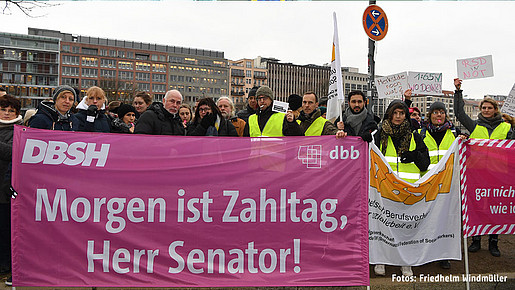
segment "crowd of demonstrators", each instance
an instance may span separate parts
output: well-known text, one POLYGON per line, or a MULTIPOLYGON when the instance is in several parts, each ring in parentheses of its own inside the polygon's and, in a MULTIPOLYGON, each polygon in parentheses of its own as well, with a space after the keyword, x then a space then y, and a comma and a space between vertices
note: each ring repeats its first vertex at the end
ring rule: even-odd
POLYGON ((71 112, 72 108, 77 100, 77 96, 75 90, 71 87, 64 85, 56 88, 53 93, 53 101, 44 101, 39 104, 37 111, 28 121, 28 126, 34 128, 65 131, 72 131, 73 126, 78 123, 78 119, 71 112))
POLYGON ((242 119, 236 116, 235 115, 235 110, 233 101, 230 98, 226 97, 220 97, 217 101, 217 105, 221 112, 223 117, 228 120, 230 120, 232 124, 235 128, 239 137, 242 137, 244 129, 246 122, 242 119))
POLYGON ((322 115, 320 110, 318 110, 318 97, 314 91, 308 91, 303 95, 302 100, 302 111, 301 111, 298 119, 300 122, 300 127, 305 136, 337 135, 338 130, 333 124, 321 116, 322 115))
MULTIPOLYGON (((463 97, 461 88, 462 80, 457 77, 454 81, 455 88, 456 88, 454 96, 454 106, 456 117, 460 122, 470 133, 470 138, 487 139, 512 139, 515 137, 513 133, 512 125, 504 121, 500 112, 498 104, 494 99, 488 98, 484 98, 480 103, 480 112, 477 120, 473 120, 465 113, 463 97)), ((500 256, 500 251, 498 247, 498 234, 491 234, 489 237, 489 251, 493 256, 498 257, 500 256)), ((472 243, 468 248, 468 252, 478 252, 481 248, 481 236, 472 236, 472 243)))
POLYGON ((193 114, 191 108, 188 104, 181 104, 180 108, 179 109, 179 115, 184 128, 187 128, 188 124, 191 122, 193 114))
MULTIPOLYGON (((409 182, 415 182, 421 177, 421 173, 427 170, 430 163, 430 159, 428 150, 422 138, 417 132, 413 130, 409 117, 409 110, 406 104, 399 100, 394 100, 389 105, 386 112, 385 117, 382 121, 381 128, 375 133, 375 143, 381 151, 394 172, 401 178, 409 182)), ((401 266, 401 271, 404 276, 412 276, 413 273, 410 265, 401 266)), ((385 276, 385 265, 375 265, 374 270, 377 275, 385 276)))
POLYGON ((74 116, 76 117, 77 121, 72 124, 72 131, 99 132, 109 133, 111 131, 109 120, 105 112, 106 105, 105 104, 107 101, 104 90, 96 86, 92 86, 87 90, 86 95, 77 106, 78 112, 74 116))
POLYGON ((143 114, 152 103, 152 99, 150 95, 148 93, 142 92, 138 92, 134 97, 132 104, 132 105, 136 110, 137 111, 136 118, 139 118, 140 115, 143 114))
MULTIPOLYGON (((0 271, 3 273, 9 273, 11 269, 11 222, 10 208, 11 192, 10 188, 11 184, 12 154, 13 134, 14 125, 22 125, 22 116, 20 115, 21 105, 20 101, 8 94, 5 94, 0 97, 0 271)), ((9 277, 5 284, 12 285, 12 277, 9 277)))
POLYGON ((250 115, 247 123, 246 123, 243 136, 248 137, 271 137, 294 136, 303 136, 302 130, 301 130, 299 125, 295 120, 292 112, 290 110, 287 114, 272 111, 272 106, 274 98, 274 92, 267 86, 262 86, 256 91, 256 95, 258 102, 258 108, 255 114, 250 115))
POLYGON ((259 87, 256 86, 252 88, 249 91, 247 99, 247 104, 245 109, 238 111, 237 116, 238 117, 242 119, 246 122, 248 123, 249 116, 256 113, 258 108, 258 104, 257 100, 256 93, 259 88, 259 87))
POLYGON ((171 90, 166 92, 162 102, 153 102, 141 116, 136 124, 135 131, 136 134, 165 135, 185 135, 186 132, 179 115, 179 111, 183 98, 181 93, 177 90, 171 90))
POLYGON ((367 103, 367 99, 365 95, 362 91, 350 91, 347 97, 348 106, 344 111, 342 115, 342 121, 336 120, 338 129, 344 130, 346 136, 359 136, 363 140, 367 142, 372 142, 372 133, 378 129, 378 127, 373 114, 366 109, 367 103))
POLYGON ((137 110, 131 105, 125 104, 121 104, 117 109, 117 117, 111 121, 111 133, 125 133, 127 134, 134 133, 134 130, 137 110))
POLYGON ((192 136, 228 136, 237 137, 238 133, 230 120, 225 119, 220 110, 215 103, 212 98, 207 98, 207 97, 199 100, 198 106, 197 106, 193 120, 188 126, 187 131, 187 135, 192 136))

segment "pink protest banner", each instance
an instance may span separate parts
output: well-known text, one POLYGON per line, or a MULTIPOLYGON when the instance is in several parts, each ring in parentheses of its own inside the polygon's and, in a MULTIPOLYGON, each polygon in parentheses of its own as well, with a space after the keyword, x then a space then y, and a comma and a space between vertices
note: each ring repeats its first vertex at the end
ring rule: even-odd
POLYGON ((515 169, 515 140, 471 139, 461 144, 460 151, 463 223, 464 237, 492 234, 515 234, 515 183, 512 177, 515 169))
POLYGON ((338 140, 333 136, 273 138, 234 138, 155 136, 51 131, 16 127, 13 148, 13 185, 19 195, 12 203, 13 285, 61 287, 75 286, 172 287, 302 286, 368 285, 368 155, 367 144, 355 137, 338 140))

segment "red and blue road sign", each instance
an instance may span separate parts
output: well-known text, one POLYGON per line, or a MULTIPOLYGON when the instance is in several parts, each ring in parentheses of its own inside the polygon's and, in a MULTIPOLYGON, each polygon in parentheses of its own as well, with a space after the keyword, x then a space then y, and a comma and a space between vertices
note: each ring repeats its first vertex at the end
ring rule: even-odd
POLYGON ((369 5, 365 11, 363 15, 363 25, 366 33, 370 39, 377 41, 381 40, 385 37, 388 30, 388 21, 385 12, 379 6, 375 5, 369 5))

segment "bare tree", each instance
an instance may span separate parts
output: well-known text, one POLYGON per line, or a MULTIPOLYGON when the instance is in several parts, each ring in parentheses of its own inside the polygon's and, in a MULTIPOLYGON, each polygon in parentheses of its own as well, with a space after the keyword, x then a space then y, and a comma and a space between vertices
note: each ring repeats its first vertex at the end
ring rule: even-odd
POLYGON ((110 101, 119 101, 130 104, 134 96, 138 90, 138 87, 136 83, 129 81, 121 81, 116 78, 100 78, 98 82, 99 86, 105 91, 107 99, 110 101))
POLYGON ((31 17, 40 17, 44 15, 35 16, 34 13, 37 10, 41 8, 46 8, 61 5, 59 4, 51 4, 46 1, 28 0, 1 0, 5 3, 2 5, 0 7, 2 14, 11 14, 13 9, 18 9, 23 12, 26 16, 31 17))

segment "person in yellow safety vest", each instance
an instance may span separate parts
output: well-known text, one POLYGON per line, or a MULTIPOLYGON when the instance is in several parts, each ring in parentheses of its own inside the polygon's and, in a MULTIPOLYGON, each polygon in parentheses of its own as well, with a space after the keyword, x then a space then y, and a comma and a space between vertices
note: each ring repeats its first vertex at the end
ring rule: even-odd
POLYGON ((318 108, 318 98, 315 92, 309 91, 303 95, 302 100, 302 111, 298 119, 300 122, 300 127, 305 136, 337 135, 338 130, 332 123, 321 116, 321 112, 318 108))
MULTIPOLYGON (((470 118, 464 111, 464 104, 461 87, 462 80, 457 78, 453 80, 456 89, 454 96, 454 107, 457 118, 470 133, 470 138, 485 139, 513 139, 514 135, 511 124, 504 122, 500 113, 498 104, 494 99, 488 98, 483 99, 480 104, 480 112, 477 121, 470 118)), ((493 256, 498 257, 500 256, 500 252, 498 248, 498 234, 491 234, 489 237, 489 251, 493 256)), ((481 248, 481 236, 472 236, 472 243, 468 248, 468 252, 478 252, 481 248)))
POLYGON ((273 91, 267 86, 262 86, 257 90, 256 95, 258 102, 258 108, 256 114, 250 115, 247 123, 246 123, 243 135, 245 137, 272 137, 295 136, 303 136, 303 134, 291 111, 287 113, 273 112, 272 107, 274 96, 273 91))
MULTIPOLYGON (((416 182, 420 177, 421 172, 426 170, 430 164, 430 160, 427 148, 418 132, 413 131, 409 117, 409 111, 407 106, 402 100, 394 100, 389 104, 381 127, 375 135, 375 143, 379 148, 395 173, 401 178, 409 182, 416 182)), ((380 264, 374 266, 374 271, 376 275, 385 276, 385 266, 380 264)), ((404 276, 414 276, 410 265, 401 266, 401 271, 404 276)))
MULTIPOLYGON (((432 169, 442 158, 453 143, 455 139, 460 133, 459 129, 454 127, 454 126, 448 117, 446 108, 444 103, 437 101, 430 106, 427 118, 429 121, 426 126, 418 130, 421 136, 428 149, 431 163, 429 166, 428 170, 432 169)), ((441 260, 439 263, 440 267, 444 269, 450 269, 451 265, 449 260, 441 260)))
POLYGON ((348 136, 359 136, 366 142, 372 142, 372 137, 371 133, 378 129, 375 119, 373 114, 367 110, 367 99, 364 92, 355 90, 357 91, 352 91, 347 95, 348 106, 343 113, 343 121, 335 120, 339 130, 344 130, 348 136))

